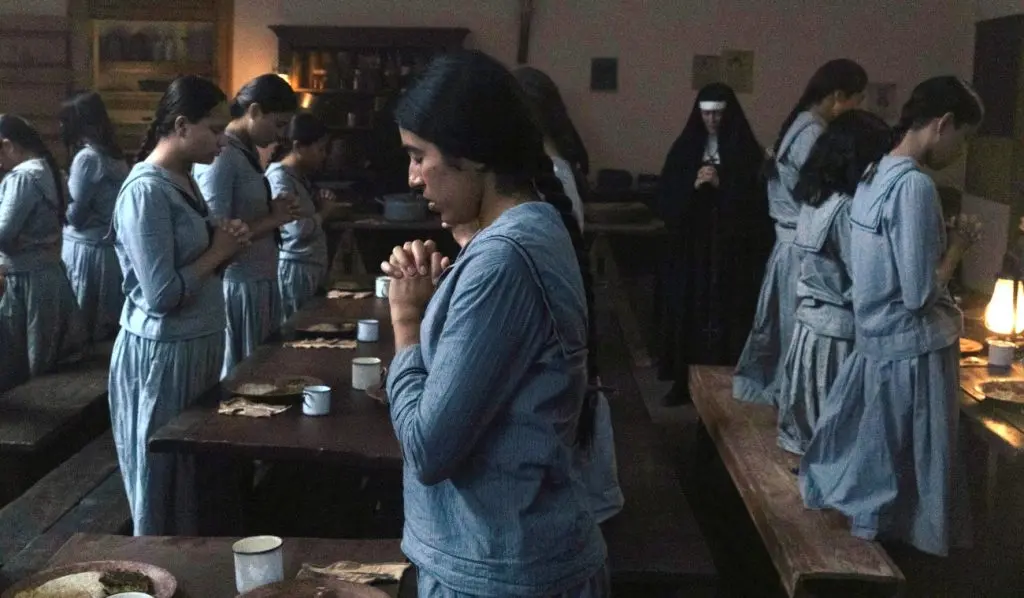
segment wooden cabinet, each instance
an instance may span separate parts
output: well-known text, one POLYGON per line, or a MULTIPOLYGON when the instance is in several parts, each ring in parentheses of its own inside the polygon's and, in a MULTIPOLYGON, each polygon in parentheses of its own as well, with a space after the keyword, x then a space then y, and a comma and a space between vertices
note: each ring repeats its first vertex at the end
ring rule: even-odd
POLYGON ((84 33, 85 39, 72 40, 75 47, 87 53, 86 61, 76 61, 76 70, 84 75, 89 87, 101 92, 116 128, 122 147, 131 154, 140 144, 162 94, 170 82, 179 75, 193 74, 211 78, 230 94, 231 38, 233 14, 233 0, 70 0, 69 11, 84 33))
POLYGON ((334 132, 324 178, 331 180, 371 180, 372 190, 380 193, 407 189, 407 158, 401 150, 397 129, 392 120, 391 110, 398 95, 417 73, 424 69, 433 55, 461 48, 469 30, 460 28, 403 28, 304 26, 270 26, 278 38, 278 72, 287 78, 300 95, 300 106, 318 115, 334 132))

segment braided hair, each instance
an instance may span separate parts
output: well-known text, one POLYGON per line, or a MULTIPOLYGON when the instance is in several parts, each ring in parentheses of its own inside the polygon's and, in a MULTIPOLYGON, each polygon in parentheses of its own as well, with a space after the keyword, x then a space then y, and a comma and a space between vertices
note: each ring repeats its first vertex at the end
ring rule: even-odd
POLYGON ((44 160, 49 170, 54 182, 58 200, 58 212, 61 225, 66 224, 67 197, 66 186, 62 177, 60 168, 51 151, 33 125, 22 117, 11 114, 0 114, 0 139, 9 140, 22 149, 38 156, 44 160))
MULTIPOLYGON (((580 227, 573 215, 571 202, 555 174, 551 160, 544 151, 543 137, 522 88, 509 70, 494 58, 480 51, 465 50, 437 56, 415 84, 404 93, 395 109, 395 117, 399 127, 433 143, 449 158, 466 158, 482 164, 494 174, 497 192, 518 195, 540 195, 543 200, 556 208, 571 240, 583 280, 588 309, 588 346, 593 347, 592 321, 594 316, 592 281, 589 260, 580 227)), ((589 392, 581 410, 576 439, 577 445, 590 446, 595 425, 596 398, 589 392)))
POLYGON ((193 75, 185 75, 177 78, 170 84, 162 97, 137 154, 137 161, 144 161, 154 149, 160 139, 169 135, 173 131, 177 117, 183 117, 191 123, 196 123, 206 117, 220 104, 226 101, 226 94, 210 80, 193 75))

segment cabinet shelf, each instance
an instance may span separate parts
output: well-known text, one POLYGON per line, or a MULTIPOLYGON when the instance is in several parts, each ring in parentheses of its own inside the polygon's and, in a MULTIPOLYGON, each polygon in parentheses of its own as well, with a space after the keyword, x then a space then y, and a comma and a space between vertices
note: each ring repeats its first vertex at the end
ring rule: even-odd
POLYGON ((99 65, 100 72, 113 72, 170 75, 187 74, 216 74, 216 69, 212 64, 203 62, 153 61, 101 61, 99 65))

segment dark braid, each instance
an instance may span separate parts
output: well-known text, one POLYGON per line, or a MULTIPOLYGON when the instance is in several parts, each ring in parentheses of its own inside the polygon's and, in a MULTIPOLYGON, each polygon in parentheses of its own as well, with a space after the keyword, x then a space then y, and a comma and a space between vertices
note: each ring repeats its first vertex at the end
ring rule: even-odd
POLYGON ((140 162, 144 161, 154 149, 158 140, 158 132, 159 124, 166 116, 165 109, 161 104, 158 108, 147 130, 140 147, 136 155, 136 160, 140 162))
MULTIPOLYGON (((588 353, 588 383, 596 379, 598 373, 597 352, 596 315, 593 287, 593 276, 590 265, 589 253, 586 248, 581 228, 573 213, 572 202, 566 194, 562 182, 554 175, 553 164, 547 155, 538 159, 538 170, 534 177, 534 183, 546 202, 556 208, 566 229, 570 236, 582 277, 588 313, 588 333, 587 337, 588 353)), ((589 447, 593 439, 595 429, 596 407, 596 393, 588 391, 585 396, 578 426, 576 442, 580 446, 589 447)))

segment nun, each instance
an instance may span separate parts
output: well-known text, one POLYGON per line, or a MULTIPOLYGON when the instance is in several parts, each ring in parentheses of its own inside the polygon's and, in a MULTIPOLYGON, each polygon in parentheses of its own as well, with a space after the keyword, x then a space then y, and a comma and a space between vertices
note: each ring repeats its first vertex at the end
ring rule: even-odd
POLYGON ((757 141, 732 88, 716 82, 700 90, 684 129, 669 151, 661 176, 661 190, 655 208, 668 227, 671 247, 661 265, 658 279, 659 295, 658 328, 661 332, 659 378, 676 382, 663 402, 669 406, 689 402, 688 369, 690 364, 734 365, 744 345, 754 314, 758 290, 773 237, 765 193, 759 175, 765 152, 757 141))

